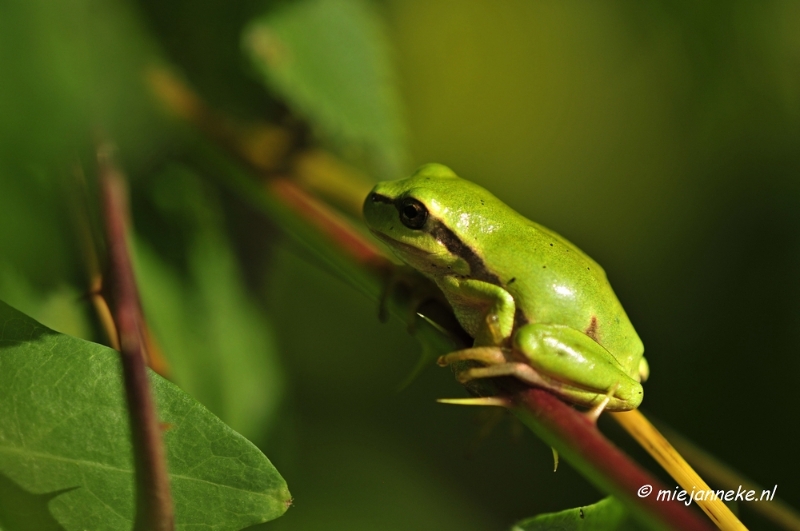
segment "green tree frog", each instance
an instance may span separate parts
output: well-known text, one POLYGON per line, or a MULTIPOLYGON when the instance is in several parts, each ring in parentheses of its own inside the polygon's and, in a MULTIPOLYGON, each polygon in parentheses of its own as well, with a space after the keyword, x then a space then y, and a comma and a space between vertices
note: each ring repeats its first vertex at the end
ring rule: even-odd
POLYGON ((522 216, 480 186, 457 177, 453 171, 440 164, 425 164, 409 178, 378 183, 364 201, 364 216, 369 229, 404 262, 436 283, 448 300, 460 324, 474 340, 473 347, 442 356, 438 363, 443 366, 468 359, 480 363, 456 374, 461 383, 480 378, 512 376, 530 385, 545 388, 573 404, 619 411, 635 409, 643 400, 642 382, 648 374, 643 345, 599 265, 564 238, 522 216))

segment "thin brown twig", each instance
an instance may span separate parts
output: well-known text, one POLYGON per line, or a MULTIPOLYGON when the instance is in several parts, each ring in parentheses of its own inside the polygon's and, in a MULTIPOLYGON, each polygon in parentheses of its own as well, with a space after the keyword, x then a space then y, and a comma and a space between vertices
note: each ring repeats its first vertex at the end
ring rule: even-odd
POLYGON ((106 343, 114 349, 119 351, 119 342, 116 329, 108 303, 102 292, 102 279, 100 261, 98 254, 99 235, 92 230, 93 226, 90 219, 91 203, 87 192, 88 188, 85 173, 80 162, 76 161, 72 173, 72 178, 63 189, 70 199, 66 203, 69 208, 74 232, 79 246, 88 285, 86 296, 93 306, 100 326, 105 335, 106 343))
POLYGON ((116 350, 120 351, 120 345, 117 330, 111 310, 105 297, 103 296, 101 288, 103 280, 99 274, 91 279, 89 296, 100 324, 105 334, 109 345, 116 350))
MULTIPOLYGON (((105 291, 98 250, 101 236, 95 233, 89 214, 91 201, 89 197, 88 186, 82 166, 77 162, 73 169, 73 178, 65 190, 69 197, 67 202, 70 207, 73 226, 80 247, 87 279, 88 289, 86 296, 94 308, 100 327, 105 335, 107 344, 116 350, 120 350, 118 334, 108 301, 109 297, 105 291)), ((170 368, 157 342, 146 326, 146 322, 143 319, 140 323, 143 333, 148 364, 155 372, 164 377, 169 378, 170 368)))
POLYGON ((160 428, 148 380, 141 307, 127 244, 127 198, 123 176, 112 160, 110 145, 104 144, 98 147, 97 153, 108 258, 111 301, 111 306, 119 338, 123 375, 130 421, 135 468, 136 504, 134 531, 172 531, 174 527, 174 516, 165 457, 160 428))

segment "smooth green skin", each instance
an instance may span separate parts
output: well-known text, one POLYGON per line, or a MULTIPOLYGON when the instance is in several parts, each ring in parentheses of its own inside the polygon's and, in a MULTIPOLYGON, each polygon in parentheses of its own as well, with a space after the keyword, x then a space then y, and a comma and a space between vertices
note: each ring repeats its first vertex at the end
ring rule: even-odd
POLYGON ((608 396, 607 410, 628 410, 636 408, 642 401, 642 381, 648 374, 642 343, 612 289, 602 268, 567 240, 517 213, 483 188, 456 176, 449 168, 438 164, 427 164, 409 178, 378 183, 364 202, 364 217, 371 231, 390 247, 400 259, 435 282, 449 301, 460 324, 475 339, 475 347, 444 356, 444 364, 466 360, 477 360, 487 366, 468 369, 458 375, 462 382, 477 378, 513 375, 532 385, 541 386, 578 405, 597 406, 608 396), (408 228, 400 220, 401 201, 414 198, 428 209, 428 218, 419 229, 408 228))

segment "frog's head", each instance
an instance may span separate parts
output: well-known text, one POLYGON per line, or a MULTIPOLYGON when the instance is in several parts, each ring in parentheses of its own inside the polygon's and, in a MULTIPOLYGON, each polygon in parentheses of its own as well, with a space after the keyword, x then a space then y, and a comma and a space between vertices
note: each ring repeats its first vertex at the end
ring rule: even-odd
POLYGON ((445 274, 469 275, 475 244, 480 241, 480 232, 487 222, 486 214, 498 200, 484 189, 455 175, 448 167, 438 164, 426 164, 418 169, 411 177, 400 180, 382 182, 376 185, 366 199, 363 210, 366 223, 370 230, 391 248, 400 259, 421 272, 434 277, 445 274))

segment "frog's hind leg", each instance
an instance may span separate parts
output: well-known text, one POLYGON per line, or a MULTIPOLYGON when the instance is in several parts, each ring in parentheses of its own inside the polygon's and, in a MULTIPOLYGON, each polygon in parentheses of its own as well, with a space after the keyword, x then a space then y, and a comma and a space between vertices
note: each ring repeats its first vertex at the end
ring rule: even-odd
POLYGON ((470 360, 486 363, 488 366, 467 368, 458 372, 455 377, 460 383, 465 384, 473 380, 479 379, 512 376, 530 385, 547 389, 568 400, 585 405, 583 401, 588 401, 584 394, 593 396, 596 402, 585 414, 592 422, 596 422, 599 417, 606 408, 612 405, 612 410, 618 409, 617 403, 613 403, 615 394, 620 387, 620 383, 613 384, 606 394, 585 391, 542 375, 528 363, 508 361, 500 347, 474 347, 474 348, 457 351, 439 358, 438 362, 442 367, 451 363, 470 360), (575 399, 576 395, 585 398, 579 402, 575 399))

